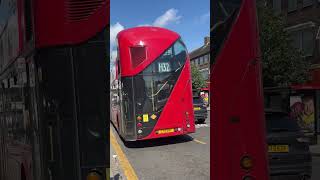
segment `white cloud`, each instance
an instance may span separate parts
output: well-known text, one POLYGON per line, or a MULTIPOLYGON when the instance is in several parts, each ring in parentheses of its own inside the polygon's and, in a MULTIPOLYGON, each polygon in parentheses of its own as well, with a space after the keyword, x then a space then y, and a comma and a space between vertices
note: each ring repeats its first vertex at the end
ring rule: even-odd
POLYGON ((112 50, 110 53, 110 62, 111 66, 113 66, 117 56, 117 51, 116 50, 112 50))
POLYGON ((141 24, 139 25, 138 26, 138 27, 145 26, 153 26, 149 24, 141 24))
POLYGON ((156 26, 163 27, 171 23, 179 23, 181 18, 183 17, 179 15, 176 14, 178 14, 178 10, 173 8, 172 8, 168 10, 164 13, 164 14, 160 16, 153 22, 153 26, 156 26))
POLYGON ((116 39, 117 35, 120 31, 124 30, 124 26, 122 25, 118 22, 115 24, 110 26, 110 48, 111 50, 114 49, 114 48, 116 44, 116 39))
POLYGON ((120 31, 124 30, 124 26, 122 25, 118 22, 115 24, 110 26, 110 70, 112 71, 114 67, 114 63, 116 59, 117 55, 117 51, 115 50, 116 46, 116 39, 117 35, 120 31))
POLYGON ((209 22, 210 18, 210 12, 208 12, 204 14, 199 17, 196 17, 195 19, 195 23, 197 24, 201 23, 199 24, 205 24, 203 23, 209 22))

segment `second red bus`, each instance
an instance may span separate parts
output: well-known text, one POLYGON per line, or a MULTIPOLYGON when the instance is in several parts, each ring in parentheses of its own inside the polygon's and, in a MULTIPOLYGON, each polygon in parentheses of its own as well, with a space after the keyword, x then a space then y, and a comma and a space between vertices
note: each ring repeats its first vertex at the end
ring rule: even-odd
POLYGON ((121 31, 117 36, 118 48, 118 54, 116 62, 116 73, 115 78, 112 82, 111 93, 111 119, 119 134, 126 140, 130 141, 143 140, 171 136, 181 135, 195 132, 194 115, 192 101, 192 90, 190 62, 186 48, 181 38, 177 33, 163 28, 153 27, 138 27, 121 31))

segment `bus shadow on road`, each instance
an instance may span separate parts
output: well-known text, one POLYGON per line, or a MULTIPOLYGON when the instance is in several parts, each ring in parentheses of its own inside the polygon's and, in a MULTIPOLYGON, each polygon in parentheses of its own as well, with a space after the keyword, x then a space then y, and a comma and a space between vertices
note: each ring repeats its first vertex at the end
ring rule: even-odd
POLYGON ((180 135, 182 136, 167 137, 163 138, 153 139, 148 140, 140 141, 133 142, 123 141, 125 146, 129 148, 144 148, 149 147, 162 146, 176 144, 189 142, 194 140, 193 139, 191 136, 187 135, 180 135))

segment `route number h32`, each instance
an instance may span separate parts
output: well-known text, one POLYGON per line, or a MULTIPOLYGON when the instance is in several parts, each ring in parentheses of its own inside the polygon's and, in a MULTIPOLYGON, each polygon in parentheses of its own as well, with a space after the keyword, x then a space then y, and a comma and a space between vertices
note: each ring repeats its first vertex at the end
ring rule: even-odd
POLYGON ((158 70, 160 73, 163 72, 170 72, 170 64, 168 63, 159 63, 158 66, 158 70))

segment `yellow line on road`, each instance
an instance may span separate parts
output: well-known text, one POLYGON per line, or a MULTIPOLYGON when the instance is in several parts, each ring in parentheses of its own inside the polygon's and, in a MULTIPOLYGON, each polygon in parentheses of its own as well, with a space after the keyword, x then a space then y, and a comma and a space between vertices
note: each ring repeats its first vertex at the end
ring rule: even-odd
POLYGON ((126 156, 123 152, 114 135, 112 131, 110 129, 110 141, 113 148, 118 156, 120 164, 124 172, 127 179, 130 180, 138 180, 138 178, 134 170, 128 160, 126 156))
POLYGON ((194 141, 201 144, 206 144, 206 143, 196 139, 193 139, 193 141, 194 141))

